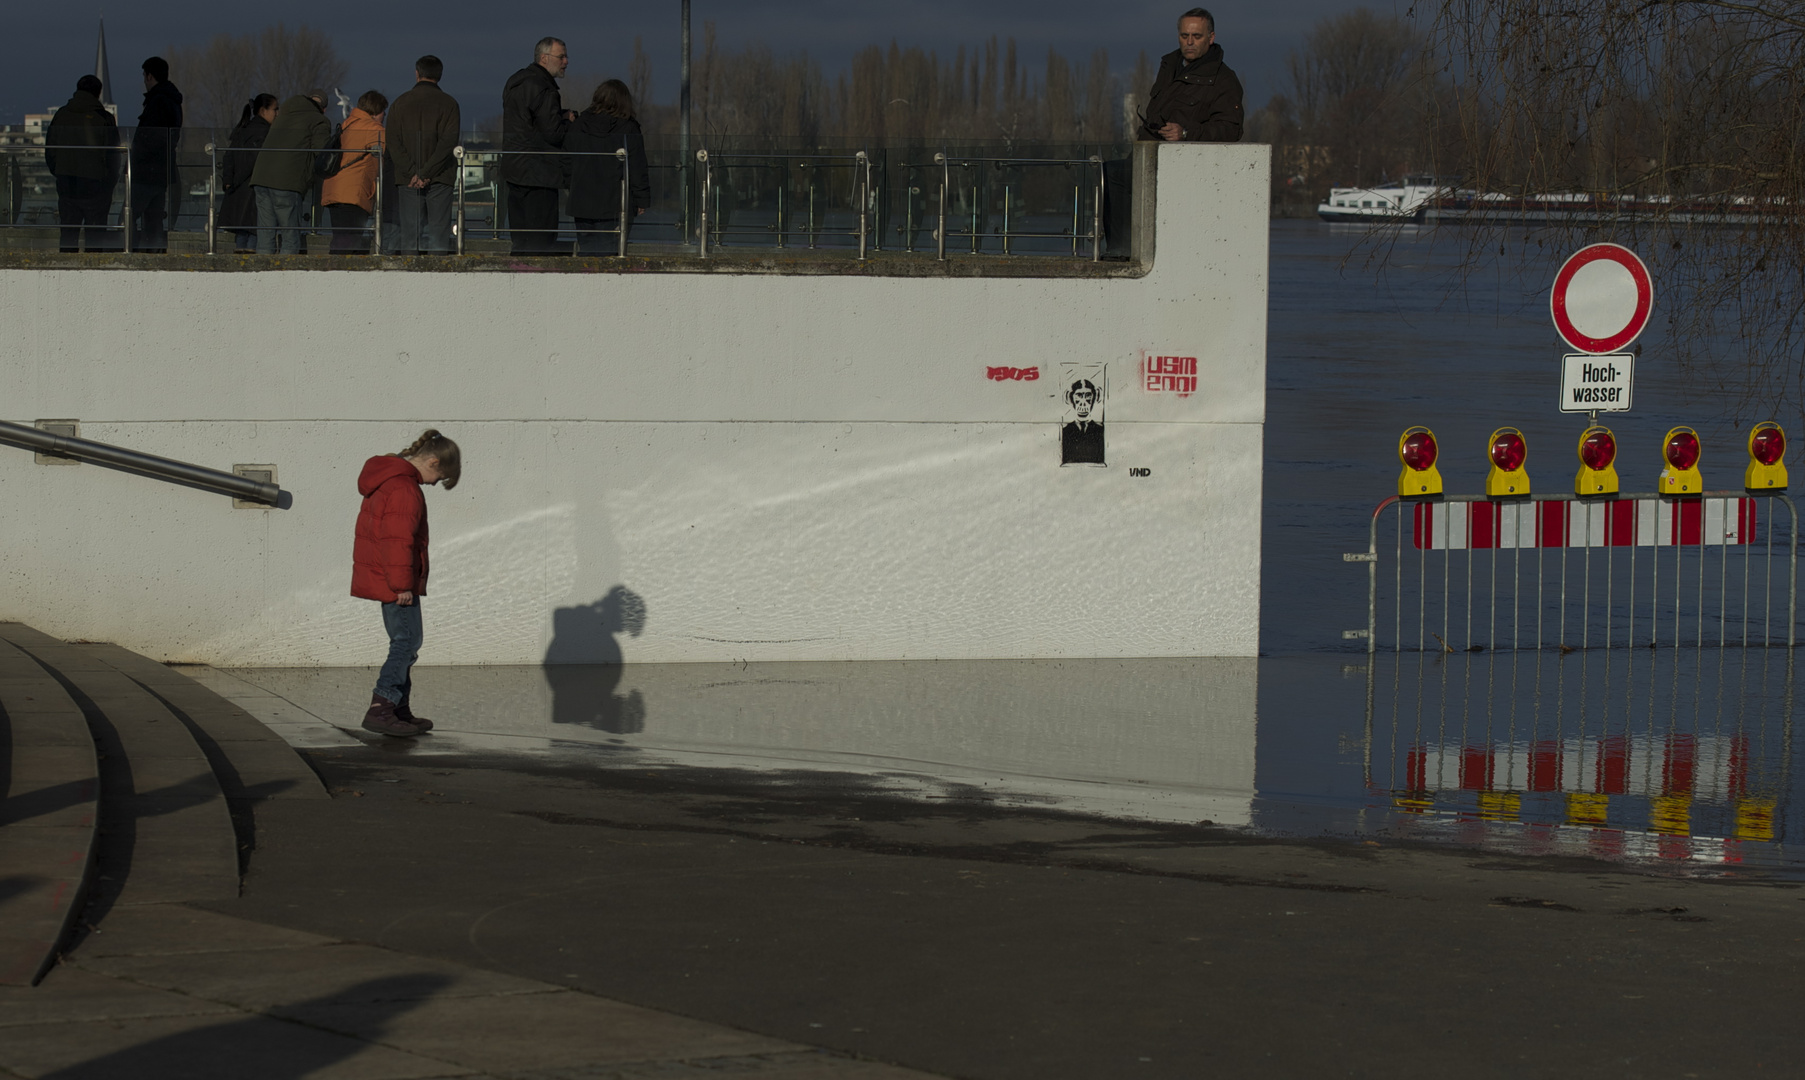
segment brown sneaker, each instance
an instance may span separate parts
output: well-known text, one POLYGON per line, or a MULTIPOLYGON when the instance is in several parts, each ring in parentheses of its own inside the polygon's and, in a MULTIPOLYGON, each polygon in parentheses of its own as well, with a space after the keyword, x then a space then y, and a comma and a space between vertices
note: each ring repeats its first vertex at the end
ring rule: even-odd
POLYGON ((395 706, 378 695, 373 695, 371 704, 361 724, 364 729, 375 733, 396 737, 409 737, 419 734, 422 729, 418 725, 404 720, 397 716, 395 706))
POLYGON ((408 704, 404 702, 395 706, 393 710, 396 718, 405 722, 415 724, 421 734, 431 731, 434 725, 430 719, 419 717, 413 714, 408 704))

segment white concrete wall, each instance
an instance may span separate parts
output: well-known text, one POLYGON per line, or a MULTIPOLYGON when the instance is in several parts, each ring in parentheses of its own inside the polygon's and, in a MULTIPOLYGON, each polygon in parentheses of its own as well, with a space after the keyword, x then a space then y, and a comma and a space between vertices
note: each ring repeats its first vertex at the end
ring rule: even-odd
POLYGON ((645 617, 564 617, 566 659, 657 661, 1217 655, 1254 656, 1257 646, 1261 457, 1267 288, 1267 147, 1194 145, 1161 148, 1156 260, 1143 278, 945 278, 696 274, 0 271, 0 419, 80 418, 82 436, 216 467, 273 462, 292 510, 233 510, 228 499, 90 466, 40 466, 26 452, 0 447, 0 614, 65 637, 110 640, 158 657, 236 666, 368 663, 384 644, 374 604, 347 596, 356 475, 366 456, 398 450, 430 423, 463 445, 466 474, 455 492, 430 491, 434 562, 423 663, 539 663, 553 638, 554 614, 629 589, 645 617), (1060 362, 1108 362, 1109 468, 1059 467, 1060 362), (1138 373, 1144 354, 1198 357, 1200 393, 1146 393, 1138 373), (1039 381, 990 381, 990 366, 1039 367, 1039 381))

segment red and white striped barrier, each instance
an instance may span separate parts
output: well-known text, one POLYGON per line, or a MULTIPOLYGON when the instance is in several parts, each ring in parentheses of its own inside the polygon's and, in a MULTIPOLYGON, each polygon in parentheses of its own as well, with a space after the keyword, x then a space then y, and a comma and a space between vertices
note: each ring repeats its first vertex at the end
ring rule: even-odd
POLYGON ((1673 500, 1651 497, 1592 502, 1562 501, 1514 502, 1487 501, 1415 503, 1412 540, 1416 549, 1443 550, 1638 546, 1642 547, 1743 545, 1751 542, 1756 532, 1756 498, 1732 497, 1673 500))

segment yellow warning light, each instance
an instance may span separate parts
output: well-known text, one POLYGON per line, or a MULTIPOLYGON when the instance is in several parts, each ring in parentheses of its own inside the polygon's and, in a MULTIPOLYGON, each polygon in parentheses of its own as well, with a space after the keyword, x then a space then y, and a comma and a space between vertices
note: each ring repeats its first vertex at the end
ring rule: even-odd
POLYGON ((1697 466, 1701 452, 1701 443, 1695 430, 1684 425, 1670 430, 1663 441, 1663 458, 1667 465, 1660 475, 1657 486, 1658 492, 1663 495, 1697 495, 1703 491, 1703 482, 1697 466))
POLYGON ((1575 479, 1575 493, 1581 497, 1618 494, 1620 488, 1618 476, 1614 468, 1617 447, 1613 433, 1608 428, 1593 425, 1581 434, 1577 451, 1581 464, 1575 479))
POLYGON ((1397 493, 1402 498, 1418 498, 1443 495, 1443 481, 1435 465, 1438 455, 1438 444, 1432 432, 1424 426, 1413 426, 1403 432, 1398 443, 1398 456, 1404 467, 1398 480, 1397 493))
POLYGON ((1785 434, 1776 422, 1766 421, 1758 424, 1751 430, 1748 447, 1751 460, 1745 472, 1745 489, 1751 492, 1767 492, 1784 491, 1788 485, 1788 478, 1783 459, 1785 450, 1785 434))
POLYGON ((1488 444, 1488 452, 1492 465, 1486 481, 1486 493, 1487 497, 1526 496, 1531 495, 1530 480, 1523 468, 1527 454, 1526 442, 1520 430, 1513 427, 1503 427, 1493 433, 1488 444))

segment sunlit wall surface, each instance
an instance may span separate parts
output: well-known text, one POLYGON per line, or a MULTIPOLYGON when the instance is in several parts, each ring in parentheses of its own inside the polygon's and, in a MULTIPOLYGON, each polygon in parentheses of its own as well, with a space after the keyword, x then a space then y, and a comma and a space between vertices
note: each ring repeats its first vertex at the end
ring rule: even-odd
POLYGON ((9 420, 80 419, 82 436, 206 465, 274 464, 292 510, 234 510, 226 499, 90 466, 39 466, 25 451, 0 452, 1 542, 8 553, 0 613, 64 637, 111 640, 160 658, 238 665, 354 664, 379 655, 385 643, 373 605, 347 596, 356 475, 366 456, 399 450, 429 424, 460 440, 466 460, 462 485, 430 496, 434 554, 424 664, 1012 657, 1251 656, 1257 651, 1261 449, 1264 408, 1268 160, 1265 146, 1165 146, 1159 158, 1155 256, 1139 276, 961 277, 829 274, 0 271, 0 394, 9 420), (1100 387, 1103 462, 1065 460, 1070 383, 1085 377, 1100 387))

